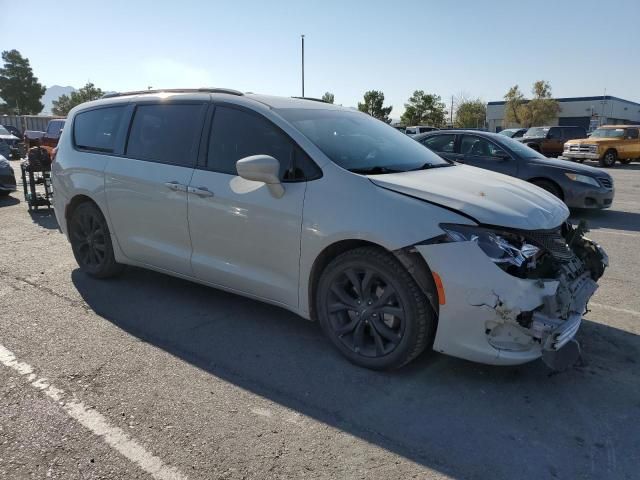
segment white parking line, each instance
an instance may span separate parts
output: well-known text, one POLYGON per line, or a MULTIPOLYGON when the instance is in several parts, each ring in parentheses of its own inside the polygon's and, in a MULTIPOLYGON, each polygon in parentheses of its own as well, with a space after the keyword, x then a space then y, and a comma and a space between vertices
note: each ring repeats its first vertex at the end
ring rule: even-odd
POLYGON ((589 233, 600 234, 609 234, 625 236, 636 237, 640 237, 640 232, 633 233, 616 231, 615 230, 601 229, 593 229, 589 231, 589 233))
POLYGON ((597 303, 593 302, 590 302, 589 305, 591 306, 595 306, 595 307, 614 311, 622 313, 625 313, 637 316, 640 316, 640 312, 638 311, 627 309, 611 306, 604 304, 597 303))
POLYGON ((178 472, 175 468, 165 465, 161 459, 150 452, 121 429, 110 425, 105 417, 95 410, 87 407, 80 401, 70 399, 65 401, 66 394, 62 390, 55 387, 48 382, 46 378, 38 378, 32 366, 26 363, 18 361, 12 352, 0 344, 0 364, 12 369, 27 379, 31 386, 44 392, 47 396, 61 405, 65 412, 79 423, 101 438, 111 447, 155 478, 161 480, 186 480, 187 477, 178 472))

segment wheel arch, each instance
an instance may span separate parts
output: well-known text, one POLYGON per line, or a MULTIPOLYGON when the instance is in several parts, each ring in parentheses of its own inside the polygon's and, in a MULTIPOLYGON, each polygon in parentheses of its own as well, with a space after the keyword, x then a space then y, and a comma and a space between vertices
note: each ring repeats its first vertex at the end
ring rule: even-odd
POLYGON ((318 282, 323 271, 334 258, 347 251, 362 247, 375 247, 394 256, 413 278, 426 296, 434 311, 436 328, 439 314, 439 305, 436 286, 430 269, 425 259, 411 246, 392 251, 377 243, 361 239, 345 239, 333 243, 325 247, 316 258, 311 268, 308 285, 308 304, 309 320, 317 321, 315 309, 315 295, 318 282))
POLYGON ((552 184, 555 188, 557 188, 561 195, 560 199, 563 200, 565 199, 565 194, 564 190, 559 183, 550 178, 546 177, 534 177, 527 180, 529 183, 536 184, 536 182, 544 182, 552 184))
POLYGON ((100 207, 97 202, 87 195, 83 194, 77 194, 71 199, 65 208, 65 220, 68 226, 72 215, 76 208, 81 204, 86 202, 90 202, 94 204, 102 213, 105 218, 107 217, 100 207))

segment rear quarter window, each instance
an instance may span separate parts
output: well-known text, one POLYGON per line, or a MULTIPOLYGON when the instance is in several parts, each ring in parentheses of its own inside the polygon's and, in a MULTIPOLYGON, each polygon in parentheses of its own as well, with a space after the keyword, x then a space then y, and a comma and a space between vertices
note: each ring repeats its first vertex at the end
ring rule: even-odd
POLYGON ((104 108, 78 113, 73 122, 73 133, 74 143, 77 148, 85 150, 106 153, 113 153, 117 133, 120 126, 125 108, 124 106, 111 107, 104 108))

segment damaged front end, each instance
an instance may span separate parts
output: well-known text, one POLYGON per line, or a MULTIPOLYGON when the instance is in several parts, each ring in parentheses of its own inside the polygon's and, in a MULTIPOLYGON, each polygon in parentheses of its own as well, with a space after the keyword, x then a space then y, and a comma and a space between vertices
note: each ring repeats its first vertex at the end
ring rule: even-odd
POLYGON ((541 231, 523 231, 462 225, 440 225, 445 234, 415 247, 442 280, 449 299, 464 300, 453 305, 442 305, 434 348, 443 352, 473 360, 499 364, 518 364, 541 357, 552 368, 560 370, 572 364, 579 357, 579 347, 574 337, 579 328, 589 300, 598 287, 597 283, 608 264, 608 259, 601 247, 585 236, 586 230, 584 224, 574 226, 567 222, 557 229, 541 231), (482 336, 478 324, 479 320, 482 324, 482 336))

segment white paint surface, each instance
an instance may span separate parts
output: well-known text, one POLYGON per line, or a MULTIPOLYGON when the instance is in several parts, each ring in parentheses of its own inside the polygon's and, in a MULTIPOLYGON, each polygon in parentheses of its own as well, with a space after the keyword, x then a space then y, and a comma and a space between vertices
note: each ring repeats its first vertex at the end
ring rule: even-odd
POLYGON ((0 345, 0 364, 12 369, 25 378, 31 386, 42 391, 51 399, 58 403, 69 416, 96 435, 102 438, 109 446, 134 463, 154 478, 160 480, 186 480, 187 477, 178 472, 175 468, 167 466, 161 459, 150 452, 121 429, 110 425, 107 419, 94 409, 88 408, 80 401, 72 399, 66 399, 66 394, 61 390, 50 384, 47 379, 34 374, 34 368, 27 363, 19 361, 11 351, 0 345))

